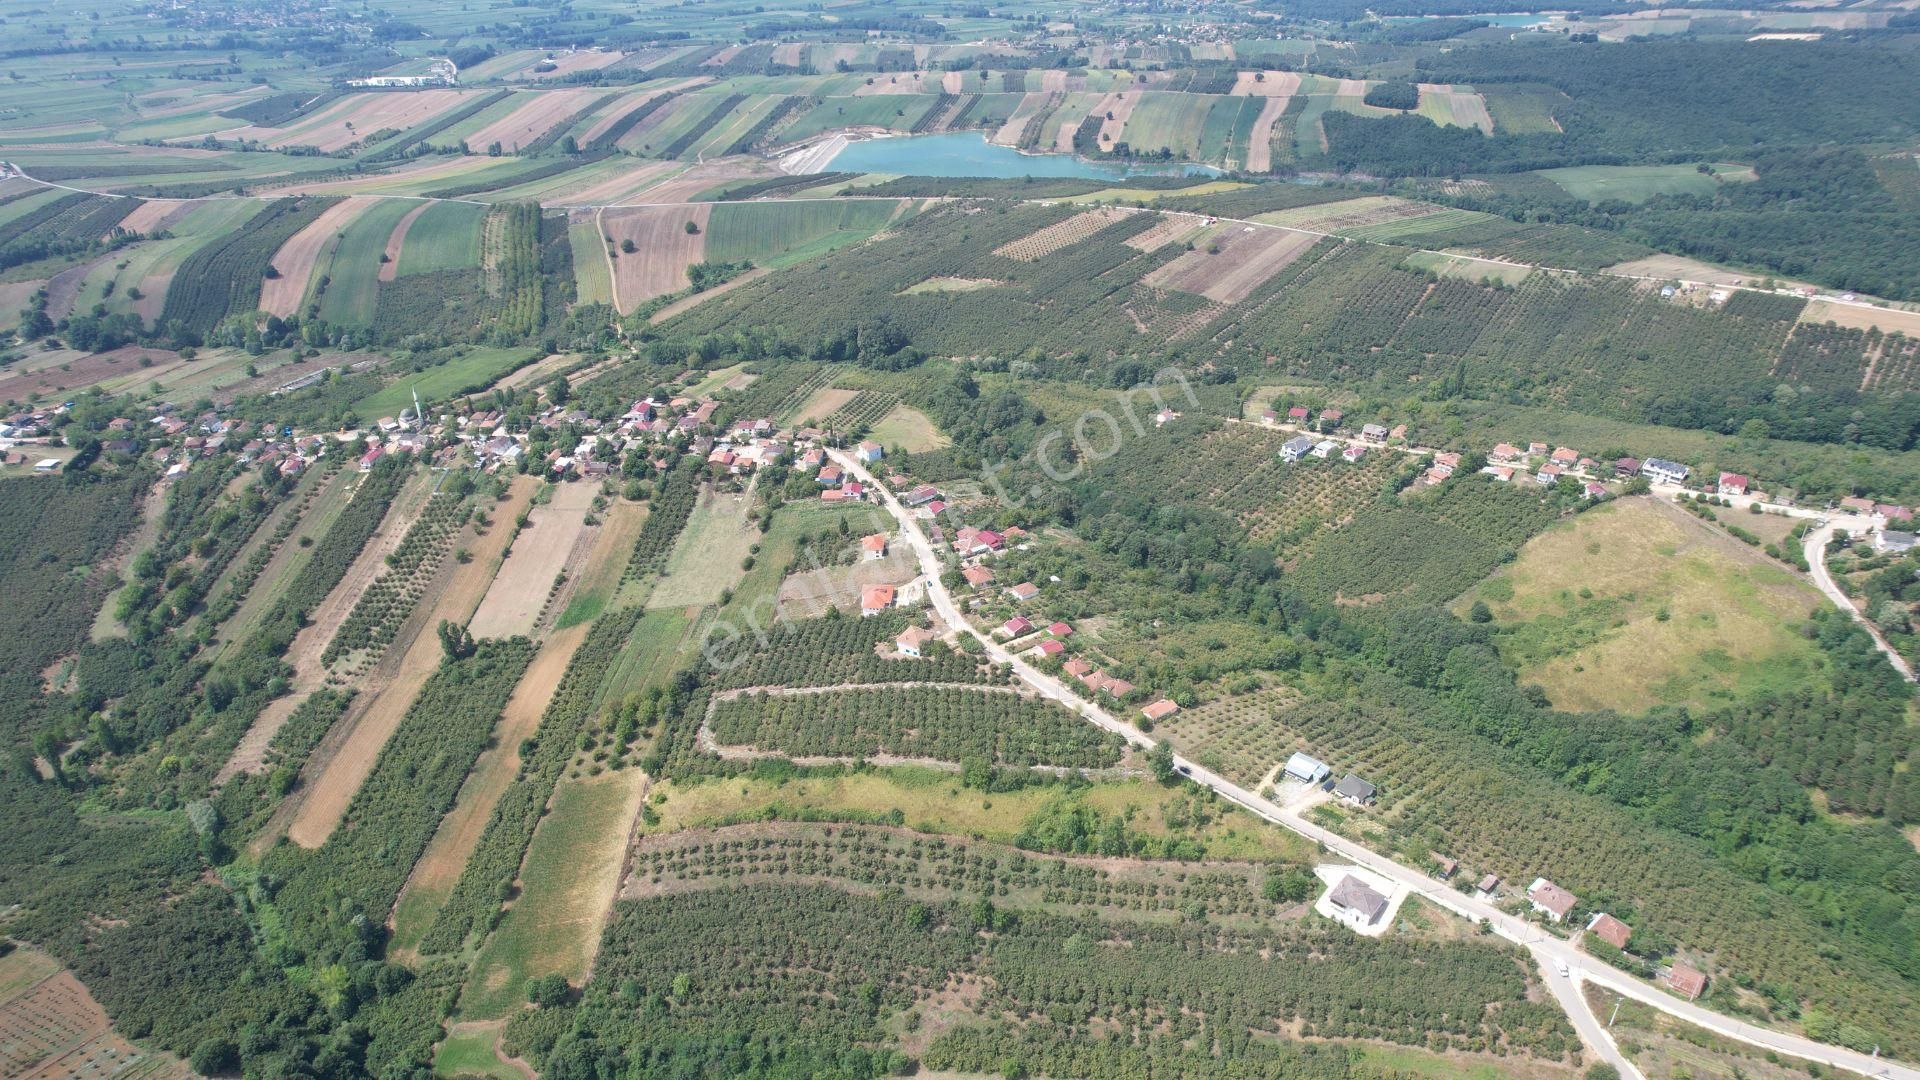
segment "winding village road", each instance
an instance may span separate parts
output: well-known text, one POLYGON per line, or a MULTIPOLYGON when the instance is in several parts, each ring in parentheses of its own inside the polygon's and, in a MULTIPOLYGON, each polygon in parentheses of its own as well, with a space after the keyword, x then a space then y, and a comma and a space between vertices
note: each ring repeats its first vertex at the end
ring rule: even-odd
MULTIPOLYGON (((1577 983, 1591 982, 1725 1037, 1783 1054, 1889 1080, 1920 1080, 1920 1068, 1746 1023, 1674 996, 1595 960, 1568 942, 1476 898, 1306 820, 1269 799, 1241 787, 1205 767, 1176 755, 1175 763, 1185 775, 1260 818, 1286 828, 1472 922, 1489 924, 1495 934, 1526 947, 1537 961, 1544 980, 1565 1009, 1584 1042, 1598 1059, 1612 1064, 1627 1080, 1642 1080, 1643 1074, 1628 1061, 1583 1001, 1577 983), (1570 973, 1564 978, 1557 975, 1562 965, 1570 973)), ((876 492, 915 551, 936 613, 950 626, 980 642, 992 660, 1007 664, 1026 684, 1088 720, 1144 749, 1155 741, 1101 707, 1078 696, 1057 679, 1015 655, 967 620, 941 578, 948 566, 907 508, 854 457, 840 450, 828 450, 831 460, 876 492)))

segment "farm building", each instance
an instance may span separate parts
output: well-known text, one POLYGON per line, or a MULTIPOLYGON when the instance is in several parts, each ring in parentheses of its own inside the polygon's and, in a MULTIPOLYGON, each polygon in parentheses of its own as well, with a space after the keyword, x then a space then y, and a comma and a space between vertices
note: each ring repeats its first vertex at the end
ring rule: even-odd
POLYGON ((57 472, 62 464, 59 458, 46 458, 38 461, 34 466, 34 471, 42 473, 48 473, 57 472))
POLYGON ((1659 458, 1648 458, 1641 464, 1641 472, 1656 483, 1679 484, 1684 482, 1690 474, 1690 468, 1682 464, 1659 458))
POLYGON ((1389 899, 1362 881, 1350 875, 1342 878, 1329 894, 1328 901, 1340 921, 1357 930, 1370 927, 1377 922, 1389 907, 1389 899))
POLYGON ((1312 785, 1318 785, 1324 782, 1330 774, 1330 769, 1326 764, 1302 752, 1296 752, 1291 755, 1286 764, 1283 773, 1284 778, 1295 780, 1312 785))
POLYGON ((1304 436, 1297 436, 1284 443, 1279 452, 1282 459, 1289 463, 1297 462, 1303 457, 1311 453, 1314 448, 1314 440, 1304 436))
POLYGON ((1707 979, 1703 973, 1687 965, 1676 961, 1672 966, 1667 976, 1666 981, 1669 988, 1690 1001, 1697 999, 1706 987, 1707 979))
POLYGON ((1377 791, 1374 785, 1352 774, 1348 774, 1334 786, 1333 793, 1336 798, 1357 806, 1369 805, 1374 801, 1377 791))
POLYGON ((1555 922, 1562 922, 1578 903, 1578 897, 1544 878, 1536 878, 1526 892, 1533 909, 1555 922))
POLYGON ((1587 924, 1586 930, 1615 948, 1624 950, 1631 936, 1631 928, 1621 921, 1607 913, 1602 912, 1594 915, 1587 924))
POLYGON ((1325 460, 1339 444, 1332 439, 1318 441, 1310 452, 1313 457, 1325 460))
POLYGON ((1500 884, 1500 879, 1496 874, 1488 873, 1481 878, 1476 884, 1476 892, 1482 900, 1490 899, 1500 884))

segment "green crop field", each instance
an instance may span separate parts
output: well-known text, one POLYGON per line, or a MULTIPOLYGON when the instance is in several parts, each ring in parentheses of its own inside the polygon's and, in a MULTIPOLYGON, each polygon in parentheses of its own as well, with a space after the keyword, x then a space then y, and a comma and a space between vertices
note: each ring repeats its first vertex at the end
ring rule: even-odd
POLYGON ((714 206, 707 231, 705 259, 718 262, 753 261, 756 265, 785 266, 864 239, 885 226, 901 210, 902 202, 894 200, 861 200, 844 202, 766 203, 725 203, 714 206))
MULTIPOLYGON (((1215 105, 1225 101, 1231 110, 1236 110, 1241 102, 1201 95, 1148 91, 1141 94, 1116 142, 1124 141, 1135 153, 1153 153, 1167 148, 1176 159, 1197 160, 1208 156, 1204 138, 1208 133, 1208 116, 1215 105)), ((1220 132, 1222 147, 1232 122, 1230 118, 1226 129, 1220 132)))
POLYGON ((404 376, 372 394, 355 402, 355 408, 368 417, 391 415, 410 405, 415 392, 423 402, 441 400, 449 396, 486 386, 535 358, 527 350, 476 346, 467 348, 464 355, 414 374, 404 376))
POLYGON ((782 132, 782 141, 797 141, 822 132, 845 127, 882 127, 900 131, 910 130, 933 106, 937 99, 930 95, 871 95, 873 96, 827 98, 814 108, 802 114, 782 132))
POLYGON ((444 270, 467 269, 479 266, 482 222, 486 211, 484 207, 461 203, 444 202, 431 205, 410 226, 400 255, 398 271, 401 276, 444 270))
POLYGON ((1642 202, 1655 196, 1668 194, 1710 196, 1726 181, 1721 178, 1722 171, 1733 182, 1753 178, 1750 171, 1742 172, 1738 166, 1707 166, 1705 171, 1693 164, 1632 166, 1577 166, 1537 171, 1538 175, 1546 178, 1574 197, 1593 202, 1611 200, 1642 202))
POLYGON ((611 273, 606 257, 605 242, 593 221, 588 221, 569 225, 569 242, 571 246, 577 299, 582 304, 612 304, 614 299, 611 273))
POLYGON ((330 279, 321 301, 320 316, 331 323, 345 325, 364 325, 372 322, 376 308, 380 274, 387 242, 394 228, 404 216, 418 207, 408 200, 381 200, 351 223, 334 249, 332 259, 316 274, 323 273, 330 279))

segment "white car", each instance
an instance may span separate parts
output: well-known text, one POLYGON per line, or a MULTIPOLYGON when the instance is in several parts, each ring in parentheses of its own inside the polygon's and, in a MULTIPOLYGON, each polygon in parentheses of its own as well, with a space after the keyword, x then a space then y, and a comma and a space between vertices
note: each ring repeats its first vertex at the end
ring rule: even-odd
POLYGON ((1559 976, 1563 978, 1570 978, 1570 973, 1569 968, 1566 962, 1562 959, 1556 958, 1554 962, 1555 967, 1559 976))

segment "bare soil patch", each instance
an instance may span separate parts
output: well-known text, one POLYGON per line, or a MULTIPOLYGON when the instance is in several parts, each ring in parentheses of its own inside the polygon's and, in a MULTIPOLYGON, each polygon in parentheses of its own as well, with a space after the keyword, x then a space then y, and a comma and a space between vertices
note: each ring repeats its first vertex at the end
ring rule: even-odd
POLYGON ((1275 126, 1285 111, 1290 99, 1285 97, 1268 97, 1250 133, 1245 167, 1252 172, 1266 172, 1272 169, 1271 147, 1275 126))
POLYGON ((10 992, 0 1004, 0 1075, 15 1080, 66 1080, 70 1078, 111 1076, 123 1072, 150 1080, 172 1080, 193 1075, 172 1057, 140 1049, 113 1030, 104 1010, 76 977, 36 950, 21 949, 0 961, 10 992), (51 974, 42 974, 47 967, 56 968, 51 974))
POLYGON ((856 397, 860 391, 833 387, 824 387, 813 392, 792 415, 792 423, 804 425, 810 421, 822 421, 842 408, 856 397))
POLYGON ((909 544, 897 542, 882 560, 862 560, 852 565, 824 567, 791 575, 782 582, 776 593, 776 617, 781 620, 802 619, 824 615, 830 608, 838 608, 845 614, 858 613, 862 591, 868 586, 882 584, 898 585, 915 577, 919 571, 909 544))
POLYGON ((318 260, 336 241, 338 234, 360 215, 375 204, 375 200, 363 197, 345 199, 331 206, 286 242, 275 255, 270 263, 279 276, 266 279, 262 286, 259 309, 273 315, 284 317, 297 313, 306 295, 318 260))
POLYGON ((504 638, 531 632, 553 588, 555 577, 572 559, 585 529, 585 517, 600 488, 596 483, 574 482, 555 485, 550 501, 532 510, 528 524, 520 533, 468 626, 474 637, 504 638))
POLYGON ((1909 337, 1920 337, 1920 311, 1913 311, 1838 303, 1816 300, 1808 303, 1803 311, 1799 322, 1821 324, 1831 321, 1842 327, 1862 329, 1877 329, 1888 334, 1899 332, 1909 337))
POLYGON ((352 95, 307 123, 288 129, 244 127, 222 134, 231 139, 259 139, 275 150, 291 146, 310 146, 325 152, 342 149, 375 132, 385 129, 406 130, 456 106, 477 91, 440 89, 411 92, 380 92, 352 95))
POLYGON ((148 235, 166 230, 193 210, 196 204, 189 201, 142 201, 124 218, 118 223, 118 227, 128 231, 148 235))
POLYGON ((1284 99, 1292 96, 1298 92, 1302 80, 1298 73, 1279 71, 1242 71, 1237 74, 1235 85, 1229 93, 1233 96, 1251 96, 1272 97, 1284 99))
POLYGON ((1051 95, 1041 93, 1029 92, 1024 94, 1021 102, 1010 116, 994 134, 991 141, 995 143, 1009 146, 1018 144, 1029 119, 1047 105, 1051 95))
POLYGON ((153 378, 160 379, 184 363, 175 352, 135 346, 128 346, 105 353, 79 355, 55 365, 29 370, 10 369, 6 377, 0 377, 0 400, 25 400, 37 393, 74 391, 141 369, 142 361, 149 361, 145 368, 153 378))
POLYGON ((994 250, 994 254, 1023 261, 1035 261, 1089 237, 1110 225, 1127 217, 1129 212, 1115 208, 1082 212, 994 250))
POLYGON ((75 265, 55 275, 46 282, 47 295, 47 315, 54 320, 64 319, 73 313, 86 279, 98 266, 117 256, 109 254, 93 260, 75 265))
POLYGON ((437 598, 431 608, 410 618, 368 683, 384 683, 357 699, 356 706, 314 754, 302 776, 302 790, 287 829, 288 838, 306 848, 316 847, 325 841, 373 767, 381 751, 429 676, 441 665, 442 649, 436 634, 420 632, 445 620, 465 624, 479 605, 503 559, 512 530, 511 521, 526 508, 534 490, 533 480, 517 477, 508 499, 488 509, 494 523, 483 536, 473 537, 470 525, 455 545, 469 548, 473 557, 468 563, 451 562, 429 593, 437 598))
POLYGON ((690 204, 682 206, 655 206, 626 209, 610 209, 600 218, 604 234, 611 236, 617 248, 630 239, 636 249, 630 253, 623 251, 613 261, 614 290, 617 308, 623 313, 630 312, 647 300, 688 287, 687 267, 702 260, 711 204, 690 204), (689 221, 700 231, 690 234, 685 229, 689 221))
POLYGON ((1318 241, 1313 235, 1286 230, 1240 227, 1219 236, 1217 255, 1197 248, 1143 278, 1146 284, 1199 294, 1224 304, 1238 303, 1318 241))
POLYGON ((627 165, 623 162, 620 172, 580 189, 565 197, 567 205, 588 207, 618 204, 644 192, 668 174, 680 168, 678 163, 666 161, 646 161, 627 165))

